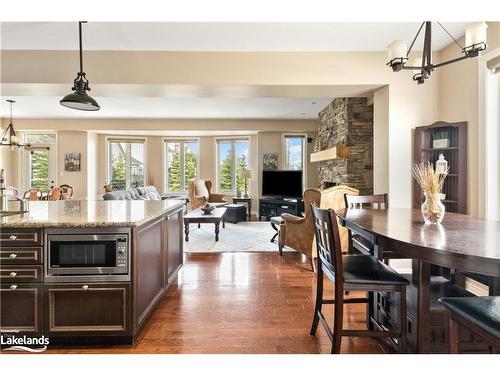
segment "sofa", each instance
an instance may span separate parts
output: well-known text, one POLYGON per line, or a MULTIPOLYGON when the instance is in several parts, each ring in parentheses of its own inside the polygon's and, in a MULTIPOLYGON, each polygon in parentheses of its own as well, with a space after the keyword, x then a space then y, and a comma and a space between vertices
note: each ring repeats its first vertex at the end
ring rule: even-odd
POLYGON ((174 198, 181 198, 187 201, 187 196, 177 196, 173 197, 167 196, 161 196, 158 192, 155 186, 150 185, 150 186, 131 188, 124 190, 120 190, 108 192, 103 195, 103 200, 160 200, 174 198))

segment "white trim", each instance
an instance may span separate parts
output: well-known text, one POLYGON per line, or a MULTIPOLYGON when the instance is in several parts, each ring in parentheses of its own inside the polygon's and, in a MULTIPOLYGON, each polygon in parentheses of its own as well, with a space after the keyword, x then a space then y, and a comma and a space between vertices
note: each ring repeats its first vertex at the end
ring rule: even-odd
MULTIPOLYGON (((232 194, 236 195, 236 191, 228 192, 219 192, 219 158, 218 149, 217 145, 219 140, 246 140, 248 143, 248 164, 251 169, 251 163, 252 147, 251 136, 222 136, 220 137, 214 137, 214 143, 215 163, 214 167, 215 185, 215 189, 217 193, 228 194, 232 194)), ((251 196, 251 182, 248 185, 248 195, 251 196)), ((254 170, 253 173, 257 173, 254 170)), ((234 157, 234 155, 231 156, 234 157)))
POLYGON ((294 136, 303 138, 302 161, 302 188, 304 192, 307 182, 307 143, 308 133, 302 132, 293 132, 291 133, 282 133, 281 136, 281 169, 285 170, 286 158, 286 148, 285 141, 286 137, 294 136))
POLYGON ((478 216, 484 218, 488 216, 488 204, 487 200, 488 194, 488 157, 490 150, 488 139, 487 123, 488 113, 487 100, 488 96, 487 77, 488 71, 487 62, 492 59, 500 56, 500 47, 499 47, 481 56, 478 61, 478 81, 479 85, 478 90, 478 162, 479 169, 478 174, 478 216))
POLYGON ((148 141, 147 137, 129 136, 106 135, 105 134, 104 148, 105 148, 104 153, 105 158, 106 178, 106 183, 109 184, 111 180, 109 173, 110 168, 109 167, 109 140, 117 139, 143 141, 144 149, 143 147, 144 165, 144 185, 151 185, 148 170, 148 141))
POLYGON ((188 192, 187 185, 188 181, 185 181, 186 191, 175 192, 171 192, 166 189, 167 185, 167 175, 166 147, 166 143, 171 141, 176 142, 185 142, 194 141, 197 143, 198 147, 197 163, 196 167, 197 171, 196 174, 199 178, 200 174, 200 169, 201 143, 200 137, 178 136, 174 136, 170 137, 168 136, 166 137, 162 137, 162 188, 163 194, 185 194, 188 192))

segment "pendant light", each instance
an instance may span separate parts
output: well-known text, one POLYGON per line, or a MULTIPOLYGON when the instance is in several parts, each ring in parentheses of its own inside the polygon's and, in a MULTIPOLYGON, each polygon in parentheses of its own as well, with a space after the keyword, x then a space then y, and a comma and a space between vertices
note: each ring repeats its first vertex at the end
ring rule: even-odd
POLYGON ((0 146, 7 146, 11 147, 11 151, 14 151, 16 147, 24 147, 26 148, 30 146, 29 144, 22 144, 14 129, 12 118, 12 104, 16 102, 13 100, 6 100, 10 105, 10 121, 8 126, 5 130, 0 137, 0 146))
POLYGON ((79 21, 79 48, 80 70, 77 74, 72 89, 74 92, 67 95, 60 101, 60 104, 66 107, 79 110, 90 111, 96 111, 100 109, 100 107, 96 101, 86 93, 92 89, 90 89, 88 80, 86 79, 86 75, 83 71, 82 35, 82 24, 87 22, 85 21, 79 21))

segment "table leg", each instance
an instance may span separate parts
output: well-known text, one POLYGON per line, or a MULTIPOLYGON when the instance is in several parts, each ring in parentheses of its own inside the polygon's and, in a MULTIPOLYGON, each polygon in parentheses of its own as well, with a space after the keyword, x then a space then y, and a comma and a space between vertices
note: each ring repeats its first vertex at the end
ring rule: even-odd
POLYGON ((420 260, 412 260, 412 283, 417 289, 417 315, 416 313, 417 320, 416 322, 417 336, 415 352, 419 353, 428 353, 428 346, 430 338, 430 287, 431 265, 420 260))
POLYGON ((252 206, 251 199, 248 203, 248 221, 251 221, 251 208, 252 206))
POLYGON ((225 220, 223 217, 222 222, 222 226, 224 230, 225 228, 225 220))
POLYGON ((186 220, 184 220, 184 224, 185 240, 186 242, 189 241, 189 222, 186 220))
POLYGON ((219 223, 215 223, 215 240, 218 241, 219 241, 219 223))

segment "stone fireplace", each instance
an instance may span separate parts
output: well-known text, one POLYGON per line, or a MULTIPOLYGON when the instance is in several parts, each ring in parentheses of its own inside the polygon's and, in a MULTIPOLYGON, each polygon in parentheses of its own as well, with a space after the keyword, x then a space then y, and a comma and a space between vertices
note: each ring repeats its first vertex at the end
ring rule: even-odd
POLYGON ((338 158, 319 162, 319 180, 323 183, 344 184, 359 190, 361 195, 373 194, 373 105, 368 103, 368 98, 336 98, 319 113, 320 126, 315 146, 315 152, 325 150, 338 145, 351 146, 351 156, 347 158, 338 158))

